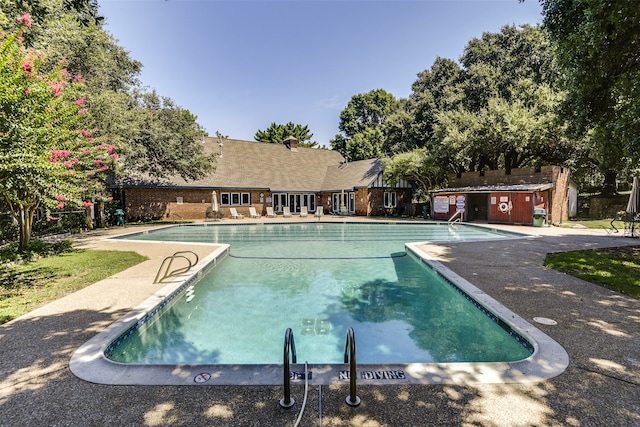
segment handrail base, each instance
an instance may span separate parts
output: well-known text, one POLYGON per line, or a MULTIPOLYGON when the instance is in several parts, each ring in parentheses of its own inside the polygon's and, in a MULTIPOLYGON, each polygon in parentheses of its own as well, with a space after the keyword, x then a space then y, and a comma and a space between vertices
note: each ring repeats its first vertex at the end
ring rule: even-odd
POLYGON ((286 403, 284 398, 282 399, 280 399, 279 403, 282 408, 286 408, 286 409, 290 408, 295 404, 295 400, 294 398, 290 398, 290 400, 288 404, 286 403))
POLYGON ((351 400, 351 396, 347 396, 345 400, 348 405, 354 407, 359 406, 360 402, 361 404, 361 399, 357 396, 355 396, 355 401, 353 401, 351 400))

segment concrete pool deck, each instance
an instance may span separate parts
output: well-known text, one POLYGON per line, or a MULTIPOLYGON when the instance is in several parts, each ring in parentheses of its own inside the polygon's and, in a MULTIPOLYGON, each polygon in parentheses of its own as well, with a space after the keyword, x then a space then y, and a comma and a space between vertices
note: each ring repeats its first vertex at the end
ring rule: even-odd
MULTIPOLYGON (((581 426, 640 425, 640 301, 541 266, 547 252, 640 244, 639 240, 608 234, 603 230, 494 226, 498 228, 540 236, 534 239, 428 245, 423 250, 553 338, 569 352, 569 368, 559 376, 539 383, 517 384, 428 385, 359 385, 357 393, 363 403, 354 408, 345 405, 349 385, 310 386, 300 426, 448 426, 471 425, 496 426, 581 426), (554 319, 557 325, 534 324, 535 317, 554 319)), ((134 250, 151 258, 145 262, 38 309, 0 327, 0 426, 75 425, 220 426, 293 426, 303 401, 304 385, 294 384, 291 391, 296 403, 292 409, 281 409, 282 386, 111 386, 94 384, 76 378, 67 367, 74 350, 157 291, 152 281, 163 258, 186 247, 204 257, 213 249, 211 245, 105 241, 108 235, 141 230, 140 226, 95 231, 76 237, 79 246, 94 249, 134 250)), ((323 217, 327 220, 345 221, 344 218, 323 217)), ((261 218, 259 222, 282 221, 261 218)), ((241 221, 226 220, 222 223, 236 223, 241 221)))

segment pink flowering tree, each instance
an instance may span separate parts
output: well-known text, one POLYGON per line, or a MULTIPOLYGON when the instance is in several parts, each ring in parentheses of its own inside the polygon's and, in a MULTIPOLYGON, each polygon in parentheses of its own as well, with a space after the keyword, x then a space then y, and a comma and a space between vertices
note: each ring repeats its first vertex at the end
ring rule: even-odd
POLYGON ((29 246, 34 214, 38 208, 58 209, 73 204, 92 203, 91 195, 104 186, 104 178, 110 168, 114 168, 117 160, 115 149, 96 141, 95 131, 90 130, 91 120, 85 107, 85 100, 80 94, 82 79, 77 76, 70 76, 61 65, 53 70, 41 68, 45 59, 41 53, 24 48, 22 41, 23 35, 31 26, 30 16, 26 14, 16 19, 21 25, 16 32, 8 34, 0 33, 0 198, 6 203, 19 227, 19 249, 24 250, 29 246))

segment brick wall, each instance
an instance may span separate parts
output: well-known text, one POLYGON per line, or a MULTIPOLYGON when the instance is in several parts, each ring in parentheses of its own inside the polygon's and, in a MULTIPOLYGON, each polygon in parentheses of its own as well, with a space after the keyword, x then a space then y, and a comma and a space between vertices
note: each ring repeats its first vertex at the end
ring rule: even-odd
POLYGON ((539 183, 554 182, 561 171, 568 172, 568 169, 564 169, 559 166, 543 166, 536 172, 536 168, 526 168, 512 169, 511 174, 507 175, 505 170, 490 170, 484 171, 484 176, 479 172, 463 172, 459 178, 454 174, 449 174, 448 181, 448 187, 453 188, 471 186, 500 185, 508 185, 534 183, 539 183))
MULTIPOLYGON (((165 219, 174 220, 187 219, 191 220, 206 219, 206 209, 212 205, 212 191, 208 189, 145 188, 127 188, 123 190, 124 195, 126 219, 130 221, 145 220, 158 220, 165 219), (182 198, 181 204, 177 199, 182 198)), ((251 206, 256 208, 257 213, 266 214, 266 198, 272 195, 264 191, 239 191, 228 191, 231 192, 251 193, 251 206), (260 193, 264 195, 260 204, 260 193)), ((249 216, 249 204, 240 206, 234 206, 240 215, 249 216)), ((226 217, 230 217, 229 206, 219 206, 226 217)), ((218 204, 220 201, 220 191, 217 191, 218 204)))

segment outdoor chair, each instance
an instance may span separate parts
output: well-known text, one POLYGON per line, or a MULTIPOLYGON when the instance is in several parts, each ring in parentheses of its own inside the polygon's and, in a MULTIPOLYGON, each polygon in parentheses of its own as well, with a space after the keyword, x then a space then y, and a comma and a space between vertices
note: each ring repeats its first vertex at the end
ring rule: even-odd
POLYGON ((319 217, 323 216, 323 206, 318 206, 315 213, 315 216, 319 218, 319 217))
POLYGON ((290 217, 292 216, 289 207, 283 207, 283 217, 290 217))
POLYGON ((229 208, 230 212, 231 218, 236 219, 242 219, 245 217, 241 214, 238 214, 236 208, 229 208))
POLYGON ((276 215, 273 209, 273 207, 266 207, 267 214, 266 215, 267 217, 274 218, 276 217, 276 215))
POLYGON ((302 217, 306 217, 308 214, 308 210, 306 206, 302 206, 304 207, 301 207, 300 216, 302 217))
POLYGON ((249 213, 251 218, 260 218, 261 216, 261 215, 257 213, 255 207, 251 206, 249 208, 249 213))

